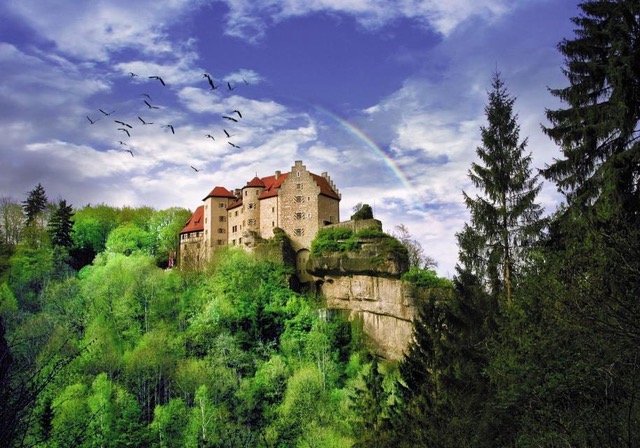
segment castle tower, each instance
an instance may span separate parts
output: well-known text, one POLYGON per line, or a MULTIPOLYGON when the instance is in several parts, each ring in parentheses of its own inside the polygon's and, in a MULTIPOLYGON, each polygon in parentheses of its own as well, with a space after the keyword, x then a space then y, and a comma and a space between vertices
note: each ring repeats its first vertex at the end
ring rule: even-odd
POLYGON ((265 188, 264 182, 256 176, 242 189, 243 217, 242 224, 244 245, 249 244, 254 240, 256 236, 260 237, 260 195, 265 188))
POLYGON ((204 231, 204 240, 208 253, 218 247, 223 247, 227 245, 228 241, 228 228, 227 209, 229 202, 235 199, 234 195, 224 187, 217 186, 203 199, 204 205, 204 221, 203 225, 204 231))

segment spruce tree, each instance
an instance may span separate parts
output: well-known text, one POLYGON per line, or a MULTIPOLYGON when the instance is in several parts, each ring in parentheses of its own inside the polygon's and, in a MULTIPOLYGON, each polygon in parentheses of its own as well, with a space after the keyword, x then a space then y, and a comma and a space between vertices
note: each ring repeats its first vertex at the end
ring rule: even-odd
POLYGON ((465 202, 471 214, 471 225, 476 235, 476 240, 481 246, 477 248, 480 261, 478 275, 487 281, 493 294, 503 293, 507 302, 511 302, 514 276, 523 253, 522 248, 530 244, 540 231, 540 220, 541 208, 535 201, 541 187, 536 175, 531 175, 531 154, 525 154, 527 139, 520 141, 520 128, 517 122, 518 115, 513 112, 514 99, 509 95, 500 74, 496 73, 493 78, 492 89, 489 93, 489 101, 485 109, 488 124, 481 127, 482 146, 475 149, 481 163, 473 163, 469 171, 469 176, 472 182, 480 191, 474 198, 463 192, 465 202))
POLYGON ((73 225, 72 218, 74 214, 73 209, 71 205, 67 205, 66 200, 60 200, 57 207, 53 213, 48 224, 52 245, 70 248, 73 243, 72 237, 73 225))
POLYGON ((26 224, 31 225, 35 220, 37 216, 44 212, 47 206, 48 202, 45 191, 40 182, 33 190, 29 192, 26 200, 22 202, 26 218, 26 224))
POLYGON ((556 182, 559 190, 565 194, 570 205, 578 207, 597 206, 594 210, 601 215, 610 215, 613 208, 637 222, 640 209, 640 50, 638 37, 640 33, 640 3, 636 0, 597 0, 580 3, 582 15, 571 20, 578 26, 575 39, 562 41, 558 47, 567 62, 564 71, 570 86, 550 90, 551 94, 568 104, 567 109, 547 110, 546 115, 552 125, 543 129, 561 148, 564 157, 554 161, 544 172, 545 177, 556 182))
POLYGON ((554 271, 554 280, 563 288, 554 296, 555 308, 563 307, 563 325, 578 335, 581 349, 576 361, 593 380, 589 383, 584 378, 563 386, 563 390, 575 390, 571 396, 581 396, 581 407, 570 402, 573 415, 561 415, 563 402, 556 409, 564 422, 573 420, 575 427, 587 428, 591 439, 576 445, 621 446, 638 446, 640 442, 640 407, 637 400, 637 380, 640 369, 640 243, 640 25, 640 2, 636 0, 593 0, 580 4, 581 14, 572 20, 577 27, 574 38, 562 40, 558 48, 565 58, 564 72, 569 86, 549 91, 566 105, 556 110, 546 110, 550 125, 543 130, 560 146, 562 155, 543 171, 545 177, 555 182, 567 200, 552 223, 550 245, 554 258, 560 260, 554 271))

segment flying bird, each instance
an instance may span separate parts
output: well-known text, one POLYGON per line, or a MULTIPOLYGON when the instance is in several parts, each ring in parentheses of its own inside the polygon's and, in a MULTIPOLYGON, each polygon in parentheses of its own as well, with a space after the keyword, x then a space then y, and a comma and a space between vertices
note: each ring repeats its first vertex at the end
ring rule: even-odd
POLYGON ((235 135, 236 134, 229 134, 229 132, 225 129, 223 129, 224 132, 227 137, 228 138, 229 138, 235 135))
POLYGON ((152 99, 150 95, 146 93, 143 93, 139 96, 144 96, 148 98, 149 100, 153 100, 152 99))
POLYGON ((249 85, 249 82, 243 77, 242 79, 246 85, 249 85))
POLYGON ((160 76, 149 76, 150 79, 155 79, 159 80, 162 85, 165 86, 166 86, 165 82, 163 80, 160 76))
POLYGON ((158 106, 154 106, 150 104, 150 103, 145 100, 142 101, 147 105, 149 109, 159 109, 159 107, 158 106))
POLYGON ((237 149, 241 148, 239 146, 234 144, 231 142, 227 142, 228 144, 235 148, 239 148, 237 149))
POLYGON ((131 77, 131 78, 135 77, 139 77, 138 76, 137 74, 133 72, 129 72, 129 73, 131 77))
POLYGON ((127 150, 123 150, 121 151, 130 153, 133 158, 134 156, 133 151, 129 149, 125 149, 127 150))
POLYGON ((215 138, 210 134, 206 134, 205 137, 210 138, 215 141, 215 138))
POLYGON ((164 128, 169 128, 171 130, 172 134, 176 134, 175 133, 174 127, 170 124, 165 125, 161 126, 164 128))
POLYGON ((149 125, 154 123, 152 122, 147 122, 139 116, 138 115, 138 119, 142 122, 143 125, 149 125))
POLYGON ((130 137, 130 135, 129 131, 125 128, 118 128, 118 130, 122 130, 123 131, 130 137))
POLYGON ((115 112, 115 110, 108 113, 101 109, 97 109, 106 116, 108 116, 115 112))
POLYGON ((195 172, 199 172, 200 170, 192 166, 190 166, 195 172))
POLYGON ((119 141, 119 144, 122 145, 127 146, 127 144, 125 142, 121 141, 119 141))
POLYGON ((125 126, 131 129, 132 127, 131 125, 124 122, 118 120, 114 120, 114 122, 115 122, 122 125, 123 126, 125 126))
POLYGON ((216 90, 217 88, 214 84, 212 79, 209 77, 207 77, 209 85, 210 85, 211 89, 212 90, 216 90))
POLYGON ((238 110, 234 110, 233 113, 235 113, 240 117, 238 118, 242 118, 242 115, 240 111, 238 110))
POLYGON ((235 89, 235 87, 232 87, 230 83, 231 82, 227 82, 227 86, 229 91, 231 91, 235 89))
POLYGON ((222 116, 222 118, 227 119, 234 122, 238 122, 238 120, 232 117, 228 116, 224 115, 226 116, 222 116))
POLYGON ((93 120, 88 116, 85 117, 89 120, 90 124, 94 124, 97 120, 93 120))

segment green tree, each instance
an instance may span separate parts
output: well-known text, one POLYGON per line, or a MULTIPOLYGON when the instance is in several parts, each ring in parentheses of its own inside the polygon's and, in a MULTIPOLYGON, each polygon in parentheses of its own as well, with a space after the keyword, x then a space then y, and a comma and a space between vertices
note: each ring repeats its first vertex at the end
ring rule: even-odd
POLYGON ((22 204, 24 212, 26 216, 26 224, 31 225, 37 218, 41 216, 46 209, 48 202, 45 190, 40 183, 35 188, 28 193, 28 197, 22 204))
POLYGON ((373 211, 370 205, 366 204, 358 203, 353 208, 354 213, 351 217, 351 220, 358 220, 373 219, 373 211))
POLYGON ((541 208, 535 201, 541 187, 530 168, 531 156, 524 153, 528 140, 520 141, 520 129, 517 121, 518 115, 513 113, 514 98, 510 97, 500 76, 497 72, 492 79, 492 89, 489 93, 489 102, 485 109, 488 125, 481 127, 482 146, 478 147, 476 151, 481 163, 473 163, 469 171, 469 176, 474 186, 481 191, 474 198, 463 192, 465 203, 471 214, 471 226, 479 239, 475 243, 480 243, 479 254, 484 262, 485 271, 477 274, 487 279, 493 294, 504 294, 507 303, 511 303, 513 282, 518 266, 518 261, 523 258, 523 248, 529 246, 539 233, 541 208))
POLYGON ((640 200, 640 62, 638 46, 640 2, 627 0, 593 0, 580 3, 581 15, 572 19, 577 27, 574 38, 562 40, 558 48, 566 60, 564 70, 569 86, 549 91, 565 104, 564 108, 546 111, 550 125, 543 130, 561 147, 562 155, 543 171, 545 177, 555 182, 566 201, 552 222, 547 266, 554 268, 551 279, 561 285, 553 300, 555 308, 566 310, 559 322, 563 331, 572 330, 583 349, 579 351, 578 362, 591 381, 574 377, 564 386, 564 390, 577 390, 584 401, 571 407, 574 412, 566 412, 567 399, 556 405, 556 411, 575 427, 574 434, 580 434, 575 444, 609 446, 632 446, 640 444, 640 409, 637 398, 637 374, 639 370, 640 322, 640 200), (601 412, 589 412, 597 407, 601 412))
POLYGON ((3 241, 6 245, 15 246, 19 243, 26 218, 21 205, 15 200, 7 196, 2 196, 0 199, 0 228, 3 241))
POLYGON ((544 170, 544 176, 556 182, 560 191, 565 194, 570 205, 582 207, 594 205, 598 214, 609 214, 612 206, 629 217, 636 216, 640 206, 640 162, 639 122, 640 118, 640 95, 638 87, 640 72, 638 43, 640 3, 629 0, 590 0, 580 4, 583 15, 572 19, 578 28, 574 40, 563 39, 558 48, 565 58, 565 72, 570 86, 551 90, 551 94, 568 104, 565 109, 547 110, 546 116, 552 125, 543 129, 560 146, 564 157, 555 161, 544 170))
POLYGON ((48 223, 51 241, 54 246, 60 246, 66 248, 70 248, 73 243, 72 235, 73 227, 73 223, 72 219, 74 214, 73 209, 71 205, 67 205, 66 200, 60 200, 48 223))

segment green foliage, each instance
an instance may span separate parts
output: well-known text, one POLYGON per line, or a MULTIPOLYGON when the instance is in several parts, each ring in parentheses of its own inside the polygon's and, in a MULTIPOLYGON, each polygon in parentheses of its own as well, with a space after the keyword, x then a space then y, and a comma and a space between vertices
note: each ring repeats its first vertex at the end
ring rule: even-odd
POLYGON ((452 282, 448 279, 441 277, 439 277, 435 271, 430 269, 422 269, 415 267, 411 267, 410 270, 405 273, 401 276, 401 279, 409 282, 418 287, 425 288, 452 288, 453 286, 452 282))
POLYGON ((373 219, 373 211, 370 205, 366 204, 360 204, 354 208, 355 213, 349 218, 354 221, 373 219))
POLYGON ((127 222, 112 230, 109 235, 106 242, 106 249, 111 252, 129 255, 138 252, 149 254, 151 253, 152 239, 150 233, 132 222, 127 222))
POLYGON ((318 255, 351 251, 357 251, 360 247, 363 240, 372 239, 376 240, 385 250, 390 252, 401 251, 406 253, 406 248, 395 238, 377 229, 369 228, 354 232, 348 228, 338 227, 328 227, 320 230, 312 242, 311 247, 311 254, 318 255))

